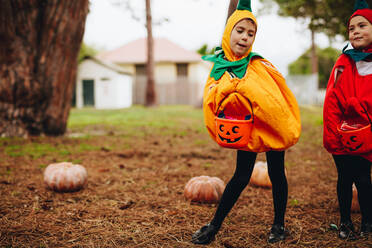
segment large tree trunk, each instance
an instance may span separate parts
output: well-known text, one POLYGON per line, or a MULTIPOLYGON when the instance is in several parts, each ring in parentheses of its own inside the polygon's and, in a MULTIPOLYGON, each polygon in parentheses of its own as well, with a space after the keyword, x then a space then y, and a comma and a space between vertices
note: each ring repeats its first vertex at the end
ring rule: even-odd
POLYGON ((43 133, 47 135, 60 135, 65 132, 69 113, 71 100, 76 78, 77 66, 77 58, 83 36, 89 4, 89 0, 68 1, 52 0, 0 0, 0 130, 0 136, 18 136, 39 135, 43 133))
POLYGON ((152 106, 156 104, 155 82, 154 75, 154 59, 153 44, 152 25, 151 4, 151 0, 146 0, 146 16, 147 38, 147 77, 146 98, 145 105, 148 106, 152 106))

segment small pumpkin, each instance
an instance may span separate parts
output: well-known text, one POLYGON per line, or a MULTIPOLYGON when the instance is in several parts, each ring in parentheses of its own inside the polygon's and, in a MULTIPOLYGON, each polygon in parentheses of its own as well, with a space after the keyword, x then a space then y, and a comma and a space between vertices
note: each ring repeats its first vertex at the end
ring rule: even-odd
POLYGON ((357 189, 355 185, 356 184, 353 184, 352 189, 353 198, 352 199, 351 211, 355 212, 359 212, 360 210, 360 208, 358 198, 358 194, 357 189))
POLYGON ((207 203, 217 203, 220 199, 225 188, 225 184, 220 178, 216 177, 202 176, 197 176, 199 177, 194 177, 189 180, 186 185, 184 191, 184 195, 186 199, 196 202, 207 203))
POLYGON ((60 192, 70 192, 80 190, 85 184, 87 180, 87 172, 85 168, 81 165, 75 164, 68 162, 63 162, 59 163, 54 163, 47 166, 44 172, 44 182, 46 183, 47 187, 55 191, 60 192))
POLYGON ((266 162, 258 161, 255 165, 251 176, 250 183, 250 184, 261 187, 271 188, 272 186, 271 180, 270 179, 268 173, 267 163, 266 162))
MULTIPOLYGON (((267 162, 259 161, 255 164, 251 177, 250 182, 250 184, 260 187, 268 188, 272 188, 272 184, 270 178, 268 174, 268 171, 267 162)), ((286 168, 285 170, 285 174, 287 174, 286 168)))

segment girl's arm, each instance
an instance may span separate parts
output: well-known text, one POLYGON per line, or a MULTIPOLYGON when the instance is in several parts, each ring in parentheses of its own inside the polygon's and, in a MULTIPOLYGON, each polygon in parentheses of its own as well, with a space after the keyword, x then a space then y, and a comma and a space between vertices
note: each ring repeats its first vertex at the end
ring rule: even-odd
POLYGON ((330 152, 334 154, 342 154, 344 150, 343 146, 340 140, 339 135, 337 130, 337 126, 340 122, 342 117, 343 110, 343 106, 342 102, 344 101, 343 96, 338 93, 335 89, 340 81, 342 73, 344 69, 342 66, 338 67, 335 66, 330 76, 327 87, 326 95, 323 108, 323 123, 324 127, 323 132, 323 144, 326 149, 330 152))

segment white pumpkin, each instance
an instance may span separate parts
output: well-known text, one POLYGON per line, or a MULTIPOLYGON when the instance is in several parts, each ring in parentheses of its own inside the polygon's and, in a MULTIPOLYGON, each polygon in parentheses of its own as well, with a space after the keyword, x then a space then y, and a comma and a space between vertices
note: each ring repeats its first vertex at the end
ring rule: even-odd
POLYGON ((85 168, 81 165, 75 164, 68 162, 63 162, 59 163, 55 163, 48 165, 44 172, 44 181, 49 188, 55 191, 60 192, 67 192, 76 191, 82 188, 86 182, 87 178, 87 172, 85 168))
MULTIPOLYGON (((272 188, 272 184, 270 178, 268 174, 268 170, 267 163, 268 162, 258 161, 255 165, 251 176, 250 183, 251 184, 256 186, 268 188, 272 188)), ((286 168, 285 170, 285 174, 287 174, 286 168)))
POLYGON ((357 189, 354 183, 352 186, 352 191, 353 195, 352 200, 351 211, 355 212, 359 212, 360 210, 360 208, 358 198, 358 194, 357 189))
POLYGON ((202 176, 197 176, 199 177, 194 177, 189 180, 186 185, 184 191, 184 195, 186 199, 196 202, 207 203, 215 203, 219 201, 225 188, 225 184, 220 178, 216 177, 202 176))

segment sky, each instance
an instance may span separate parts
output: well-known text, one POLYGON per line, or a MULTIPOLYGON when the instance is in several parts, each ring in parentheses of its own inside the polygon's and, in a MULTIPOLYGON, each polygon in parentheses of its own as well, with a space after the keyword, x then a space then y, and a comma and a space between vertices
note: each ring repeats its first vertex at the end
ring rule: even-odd
MULTIPOLYGON (((186 49, 196 51, 204 44, 208 44, 209 48, 220 45, 228 10, 229 0, 152 0, 153 30, 153 36, 166 38, 186 49), (169 21, 164 21, 165 17, 169 21)), ((90 0, 90 11, 87 18, 84 39, 85 43, 99 50, 112 50, 136 39, 146 37, 145 18, 145 0, 90 0), (114 3, 129 1, 131 7, 134 11, 134 19, 130 11, 126 10, 125 6, 114 3)), ((252 8, 258 22, 258 30, 253 50, 273 63, 283 75, 288 75, 288 65, 294 61, 310 47, 311 34, 306 28, 306 20, 298 20, 286 17, 279 17, 276 13, 277 8, 274 6, 272 10, 265 13, 257 12, 264 7, 257 0, 252 0, 252 8)), ((316 43, 321 47, 329 46, 328 38, 321 34, 316 34, 316 43)), ((336 48, 340 49, 347 43, 340 38, 332 44, 336 48)))

